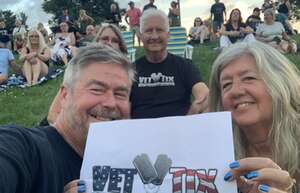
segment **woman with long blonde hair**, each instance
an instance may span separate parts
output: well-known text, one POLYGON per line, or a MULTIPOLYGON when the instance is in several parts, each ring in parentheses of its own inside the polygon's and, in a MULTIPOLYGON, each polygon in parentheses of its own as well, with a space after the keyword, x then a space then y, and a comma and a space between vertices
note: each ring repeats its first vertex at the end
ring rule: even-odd
POLYGON ((48 62, 50 58, 50 50, 45 42, 44 38, 40 31, 36 29, 33 29, 28 32, 28 34, 26 46, 22 49, 20 57, 20 61, 24 63, 23 68, 23 73, 27 81, 28 86, 31 86, 37 84, 38 80, 39 77, 44 76, 48 73, 48 67, 45 62, 48 62))
POLYGON ((234 139, 236 155, 237 160, 229 165, 230 170, 224 177, 225 181, 237 180, 240 192, 245 193, 270 192, 271 193, 298 193, 300 189, 300 127, 300 72, 289 60, 274 48, 266 44, 257 41, 249 43, 238 43, 231 46, 224 50, 215 61, 212 68, 210 80, 210 111, 230 111, 232 115, 234 139))

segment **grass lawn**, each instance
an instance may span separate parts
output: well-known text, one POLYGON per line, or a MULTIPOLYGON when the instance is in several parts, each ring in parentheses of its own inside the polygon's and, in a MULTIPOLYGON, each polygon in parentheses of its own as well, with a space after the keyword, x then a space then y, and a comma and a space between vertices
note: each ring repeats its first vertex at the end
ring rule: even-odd
MULTIPOLYGON (((62 76, 54 80, 51 80, 41 85, 34 87, 23 89, 18 88, 14 88, 10 89, 5 92, 0 92, 0 125, 13 124, 22 125, 27 127, 31 127, 35 125, 41 121, 46 115, 50 104, 53 98, 57 92, 62 80, 62 76)), ((212 42, 205 45, 197 46, 194 48, 193 55, 193 61, 199 68, 201 72, 204 82, 208 83, 211 66, 214 60, 217 56, 217 53, 212 49, 217 46, 217 42, 212 42)), ((300 68, 300 56, 298 52, 298 55, 286 55, 291 60, 300 68)), ((136 57, 138 58, 143 55, 143 48, 138 48, 136 57)), ((294 37, 300 45, 300 35, 294 37)))

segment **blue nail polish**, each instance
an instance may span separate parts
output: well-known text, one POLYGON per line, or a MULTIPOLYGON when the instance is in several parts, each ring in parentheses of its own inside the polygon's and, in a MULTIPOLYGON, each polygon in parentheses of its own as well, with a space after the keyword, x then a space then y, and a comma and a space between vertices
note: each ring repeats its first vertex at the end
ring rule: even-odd
POLYGON ((262 184, 258 186, 259 191, 263 193, 265 193, 269 192, 269 186, 264 184, 262 184))
POLYGON ((231 172, 230 171, 226 173, 224 177, 224 180, 227 181, 231 181, 233 176, 231 172))
POLYGON ((258 172, 257 171, 254 171, 250 172, 245 175, 244 175, 246 179, 250 180, 254 178, 258 177, 258 172))
POLYGON ((77 182, 77 186, 80 186, 85 185, 85 181, 84 180, 80 180, 77 182))
POLYGON ((230 163, 229 167, 232 169, 235 169, 240 167, 240 166, 239 162, 235 161, 231 163, 230 163))
POLYGON ((86 188, 85 185, 81 185, 77 187, 77 191, 78 193, 82 193, 86 192, 86 188))

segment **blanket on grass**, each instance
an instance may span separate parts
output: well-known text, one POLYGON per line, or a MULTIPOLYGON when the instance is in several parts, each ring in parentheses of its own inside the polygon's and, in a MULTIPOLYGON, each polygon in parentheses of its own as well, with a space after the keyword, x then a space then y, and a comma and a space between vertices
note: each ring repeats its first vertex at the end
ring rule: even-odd
MULTIPOLYGON (((12 74, 7 80, 5 83, 0 85, 0 92, 4 92, 8 89, 14 87, 20 88, 25 89, 23 88, 28 88, 28 86, 26 86, 26 81, 25 77, 19 75, 19 76, 14 75, 16 74, 12 74)), ((49 80, 54 79, 63 74, 64 70, 63 68, 49 68, 49 71, 47 75, 43 77, 40 78, 37 85, 40 85, 48 81, 49 80)))

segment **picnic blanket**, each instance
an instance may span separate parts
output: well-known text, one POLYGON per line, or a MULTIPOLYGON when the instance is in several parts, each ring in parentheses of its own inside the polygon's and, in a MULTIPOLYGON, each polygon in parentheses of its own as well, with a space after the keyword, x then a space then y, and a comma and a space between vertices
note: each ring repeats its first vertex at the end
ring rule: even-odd
MULTIPOLYGON (((20 88, 24 89, 29 87, 27 86, 26 85, 26 81, 25 77, 20 75, 16 76, 17 75, 14 74, 10 75, 5 83, 0 85, 0 92, 4 92, 8 89, 14 87, 20 88)), ((37 85, 40 85, 48 81, 49 80, 54 79, 63 74, 64 70, 64 68, 49 68, 49 71, 47 75, 39 79, 37 85)))

